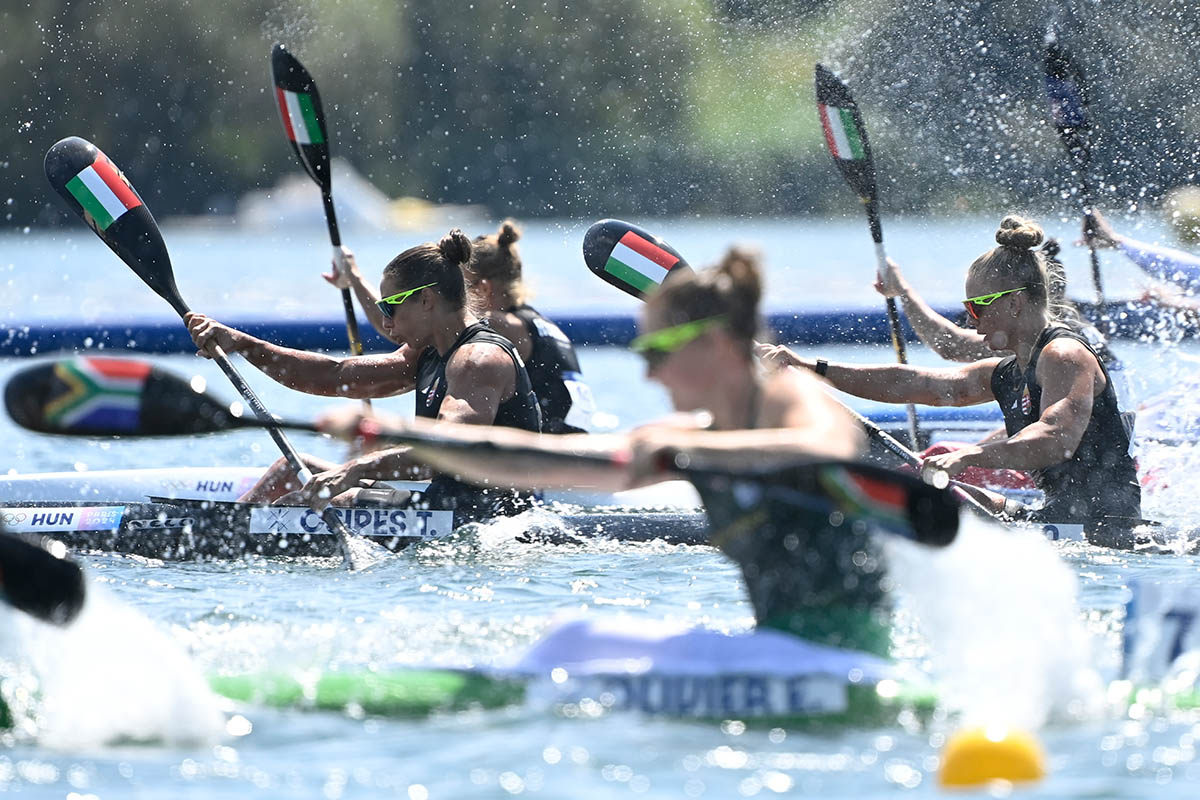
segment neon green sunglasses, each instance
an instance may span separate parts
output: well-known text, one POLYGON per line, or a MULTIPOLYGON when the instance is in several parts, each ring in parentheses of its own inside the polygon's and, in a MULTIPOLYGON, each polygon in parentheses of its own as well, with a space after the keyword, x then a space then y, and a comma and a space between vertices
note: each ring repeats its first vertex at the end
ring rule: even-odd
POLYGON ((377 301, 376 305, 385 318, 391 319, 393 316, 393 311, 392 306, 403 304, 411 296, 420 291, 438 285, 434 282, 416 288, 400 292, 377 301))
POLYGON ((975 320, 979 320, 979 310, 992 304, 1001 297, 1009 294, 1026 290, 1029 287, 1019 287, 1017 288, 986 294, 971 298, 962 301, 968 313, 975 320))
POLYGON ((631 342, 629 349, 642 356, 651 367, 659 365, 670 355, 681 349, 707 331, 725 320, 726 314, 687 322, 640 335, 631 342))

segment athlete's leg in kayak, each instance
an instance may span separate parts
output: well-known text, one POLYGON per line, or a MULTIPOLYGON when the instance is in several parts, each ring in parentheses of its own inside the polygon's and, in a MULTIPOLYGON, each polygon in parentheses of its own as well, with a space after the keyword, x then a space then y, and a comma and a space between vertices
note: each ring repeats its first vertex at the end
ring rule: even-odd
MULTIPOLYGON (((257 483, 238 500, 243 502, 266 503, 273 502, 289 492, 296 491, 301 487, 293 469, 285 458, 279 457, 264 473, 257 483)), ((338 466, 337 463, 305 454, 300 454, 300 459, 313 474, 323 472, 338 466)))

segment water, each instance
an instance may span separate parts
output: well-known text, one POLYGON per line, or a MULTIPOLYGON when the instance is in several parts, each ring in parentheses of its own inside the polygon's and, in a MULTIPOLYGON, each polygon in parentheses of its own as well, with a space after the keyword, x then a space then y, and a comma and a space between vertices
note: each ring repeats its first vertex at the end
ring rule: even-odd
MULTIPOLYGON (((491 798, 522 794, 550 797, 736 797, 804 793, 822 797, 933 796, 939 749, 955 723, 813 733, 650 720, 620 714, 572 720, 533 707, 405 721, 231 707, 205 693, 200 675, 270 668, 304 674, 338 667, 489 663, 531 643, 562 614, 606 615, 637 621, 668 619, 730 632, 745 631, 753 620, 735 568, 704 548, 600 543, 550 549, 515 542, 511 524, 416 549, 354 575, 329 562, 252 561, 228 564, 171 564, 105 555, 84 555, 96 600, 75 629, 57 633, 0 609, 0 661, 38 674, 57 700, 17 734, 0 739, 0 789, 34 797, 326 797, 491 798)), ((1130 579, 1188 581, 1197 571, 1195 557, 1114 552, 1010 538, 973 527, 955 548, 934 556, 915 547, 892 548, 903 599, 897 614, 896 653, 917 667, 943 667, 949 691, 974 713, 1036 726, 1050 756, 1051 775, 1034 796, 1190 797, 1200 772, 1194 747, 1200 720, 1188 714, 1133 719, 1105 706, 1093 679, 1116 672, 1122 606, 1130 579)), ((310 313, 337 303, 315 275, 325 255, 319 240, 167 230, 182 289, 195 307, 246 315, 310 313)), ((772 308, 878 303, 869 289, 870 249, 858 219, 838 223, 670 222, 663 232, 697 264, 715 256, 730 237, 757 240, 767 254, 772 308), (795 237, 806 240, 804 266, 796 264, 795 237)), ((12 290, 0 298, 0 310, 13 325, 55 317, 114 319, 166 311, 88 232, 5 237, 12 290)), ((267 464, 276 457, 266 436, 248 432, 176 442, 78 442, 31 436, 0 419, 10 468, 21 472, 162 465, 267 464)), ((915 220, 889 228, 889 242, 914 282, 948 303, 961 292, 961 267, 986 243, 993 222, 969 219, 932 242, 933 224, 915 220)), ((547 308, 632 308, 584 272, 575 251, 583 224, 531 225, 523 245, 547 308)), ((645 381, 637 359, 613 348, 589 348, 580 357, 602 407, 622 429, 667 411, 666 394, 645 381)), ((1186 381, 1197 347, 1119 343, 1117 347, 1143 397, 1186 381)), ((1195 473, 1187 447, 1150 454, 1169 479, 1146 503, 1148 513, 1179 521, 1194 520, 1195 473)), ((286 417, 309 417, 333 402, 284 391, 245 369, 269 408, 286 417)), ((175 372, 203 374, 215 392, 232 398, 215 366, 187 355, 159 360, 175 372)), ((409 240, 346 235, 377 265, 409 240)), ((820 354, 832 360, 891 360, 884 348, 825 347, 820 354)), ((1137 279, 1110 258, 1108 286, 1136 294, 1137 279)), ((315 437, 296 435, 298 448, 335 459, 340 447, 315 437)), ((27 362, 0 363, 0 380, 27 362)), ((914 349, 915 362, 937 363, 923 348, 914 349)), ((411 406, 395 399, 383 406, 401 413, 411 406)))

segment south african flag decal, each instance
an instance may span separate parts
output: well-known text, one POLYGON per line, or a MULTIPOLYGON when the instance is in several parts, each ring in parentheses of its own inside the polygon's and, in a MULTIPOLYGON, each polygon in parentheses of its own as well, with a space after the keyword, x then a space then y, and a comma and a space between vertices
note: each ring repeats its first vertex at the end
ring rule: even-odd
POLYGON ((911 534, 912 527, 908 514, 908 493, 905 488, 889 481, 876 479, 838 467, 820 468, 819 480, 844 514, 850 518, 860 518, 886 531, 906 536, 911 534))
POLYGON ((140 410, 143 388, 151 369, 150 365, 129 360, 102 358, 76 358, 55 364, 54 375, 63 384, 64 390, 45 405, 44 419, 56 429, 69 430, 73 428, 86 429, 90 426, 137 431, 140 426, 140 410))

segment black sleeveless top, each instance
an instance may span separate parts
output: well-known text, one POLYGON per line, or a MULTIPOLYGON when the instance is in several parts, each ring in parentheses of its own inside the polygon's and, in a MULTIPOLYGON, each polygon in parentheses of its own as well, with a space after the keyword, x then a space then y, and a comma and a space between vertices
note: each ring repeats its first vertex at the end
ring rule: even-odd
POLYGON ((865 528, 830 511, 824 488, 819 485, 811 469, 786 470, 774 477, 754 476, 745 481, 732 477, 693 480, 703 502, 710 526, 710 542, 739 565, 758 627, 778 629, 819 644, 887 655, 890 647, 890 616, 885 559, 876 542, 865 528), (811 508, 796 499, 806 497, 814 501, 811 508))
POLYGON ((569 416, 574 423, 583 423, 594 407, 590 390, 582 380, 582 375, 572 343, 559 327, 527 304, 507 309, 524 323, 532 342, 530 357, 526 365, 533 388, 541 408, 543 433, 585 433, 584 427, 567 422, 569 416))
MULTIPOLYGON (((436 419, 446 393, 446 366, 464 344, 491 343, 503 349, 512 360, 516 371, 515 391, 513 396, 499 405, 493 425, 516 428, 536 432, 540 431, 540 411, 525 366, 509 340, 489 328, 485 322, 476 322, 466 328, 444 355, 432 347, 425 348, 417 363, 416 416, 436 419)), ((507 489, 491 489, 469 485, 446 475, 435 474, 428 490, 421 495, 420 502, 432 508, 453 510, 462 521, 518 513, 528 507, 530 500, 528 495, 507 489)))
POLYGON ((1011 436, 1040 419, 1042 387, 1036 382, 1036 370, 1040 353, 1053 340, 1064 337, 1080 341, 1096 358, 1106 379, 1104 391, 1095 398, 1090 420, 1078 447, 1069 460, 1032 472, 1035 483, 1046 495, 1046 504, 1034 517, 1043 521, 1084 523, 1111 516, 1139 518, 1141 514, 1139 485, 1133 460, 1129 453, 1130 437, 1119 408, 1113 383, 1103 362, 1083 336, 1058 325, 1044 329, 1036 343, 1027 369, 1022 373, 1013 355, 999 363, 992 374, 991 389, 1004 415, 1007 434, 1011 436))

